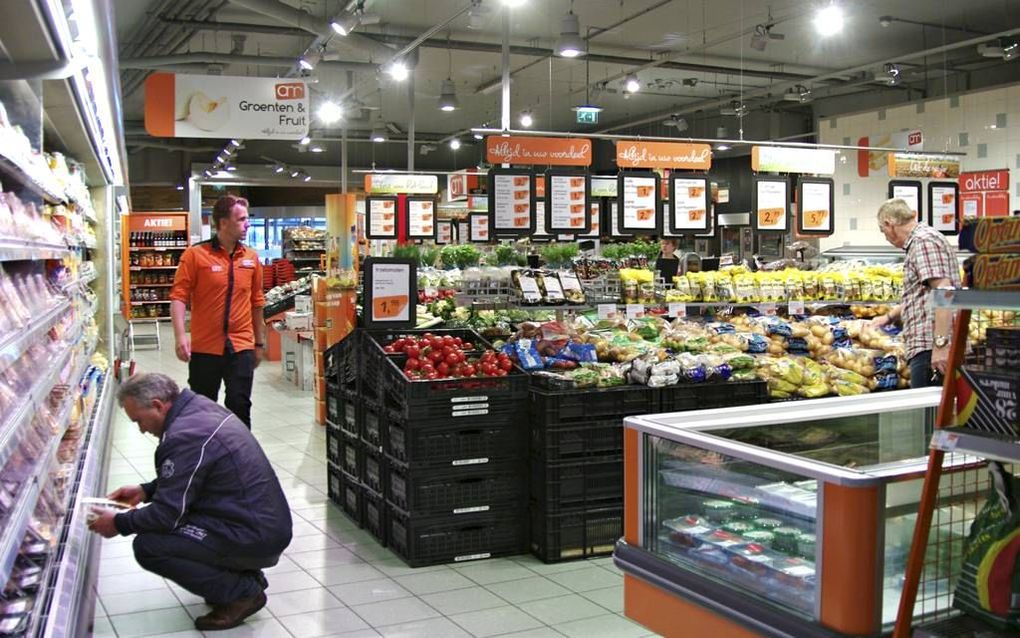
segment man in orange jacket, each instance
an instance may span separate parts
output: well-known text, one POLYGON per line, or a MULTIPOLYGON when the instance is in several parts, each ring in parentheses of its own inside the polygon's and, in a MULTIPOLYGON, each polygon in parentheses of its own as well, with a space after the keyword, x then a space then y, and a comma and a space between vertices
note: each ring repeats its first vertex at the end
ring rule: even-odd
POLYGON ((256 251, 242 244, 249 225, 247 200, 230 194, 217 199, 212 212, 213 237, 189 248, 182 254, 171 292, 171 314, 178 358, 189 364, 189 386, 194 391, 217 402, 221 381, 225 387, 224 405, 233 412, 250 428, 251 393, 255 369, 261 361, 264 352, 265 328, 262 312, 265 302, 262 287, 262 266, 256 251), (191 306, 191 334, 185 328, 185 312, 191 306))

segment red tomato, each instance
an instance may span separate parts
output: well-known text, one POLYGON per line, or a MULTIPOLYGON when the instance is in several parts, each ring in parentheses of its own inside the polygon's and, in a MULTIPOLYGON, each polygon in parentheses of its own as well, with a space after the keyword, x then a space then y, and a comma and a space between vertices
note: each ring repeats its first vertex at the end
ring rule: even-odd
POLYGON ((449 335, 446 335, 442 337, 444 345, 453 345, 455 344, 455 340, 453 336, 449 335))
POLYGON ((417 340, 417 344, 419 348, 423 348, 427 347, 431 345, 431 340, 422 338, 424 339, 417 340))
POLYGON ((409 358, 419 358, 421 355, 421 351, 419 347, 415 345, 408 345, 403 349, 409 358))
POLYGON ((459 337, 455 337, 453 341, 457 344, 455 345, 462 346, 463 344, 463 339, 459 337))
POLYGON ((405 370, 417 370, 421 368, 421 363, 419 359, 415 358, 408 358, 404 366, 405 370))
POLYGON ((475 375, 476 371, 475 366, 469 364, 464 366, 461 369, 465 377, 471 377, 475 375))
POLYGON ((440 362, 436 367, 436 371, 441 375, 446 377, 449 373, 450 369, 449 365, 445 362, 440 362))
POLYGON ((507 376, 508 372, 505 370, 501 369, 497 369, 495 373, 496 376, 507 376))
POLYGON ((389 353, 393 353, 397 351, 393 345, 388 345, 383 347, 384 352, 389 353))
POLYGON ((435 380, 437 379, 439 375, 436 371, 431 371, 433 372, 427 372, 425 376, 427 380, 435 380))
POLYGON ((463 342, 461 347, 465 350, 473 350, 475 345, 471 342, 463 342))
POLYGON ((452 352, 447 353, 445 357, 445 363, 449 365, 456 365, 459 361, 459 356, 456 352, 450 351, 452 352))
POLYGON ((422 338, 429 340, 431 340, 434 336, 432 332, 427 332, 422 335, 422 338))
POLYGON ((512 370, 513 366, 512 362, 508 359, 501 359, 498 364, 499 368, 504 371, 508 372, 512 370))
POLYGON ((430 352, 428 356, 429 360, 430 360, 434 363, 438 363, 444 359, 444 355, 442 351, 438 349, 435 349, 430 352))
POLYGON ((423 363, 420 367, 420 371, 422 374, 426 374, 430 372, 436 372, 435 367, 430 363, 423 363))

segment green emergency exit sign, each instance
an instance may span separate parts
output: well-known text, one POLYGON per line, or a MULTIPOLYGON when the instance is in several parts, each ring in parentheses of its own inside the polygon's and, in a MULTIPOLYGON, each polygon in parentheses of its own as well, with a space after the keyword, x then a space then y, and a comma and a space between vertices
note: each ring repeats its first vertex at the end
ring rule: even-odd
POLYGON ((576 123, 597 124, 599 120, 599 111, 578 110, 576 113, 576 123))

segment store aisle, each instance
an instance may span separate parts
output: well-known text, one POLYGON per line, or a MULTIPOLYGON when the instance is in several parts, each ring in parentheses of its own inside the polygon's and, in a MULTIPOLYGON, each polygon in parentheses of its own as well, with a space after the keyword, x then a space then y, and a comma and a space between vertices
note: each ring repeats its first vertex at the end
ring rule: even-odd
MULTIPOLYGON (((313 394, 299 391, 281 380, 278 363, 268 363, 258 370, 253 398, 253 429, 278 473, 294 513, 294 539, 278 566, 267 570, 269 605, 240 628, 208 635, 311 638, 316 636, 438 638, 509 636, 539 638, 550 636, 625 638, 654 635, 622 616, 622 577, 609 557, 547 566, 529 555, 464 564, 411 569, 347 519, 326 497, 325 430, 313 422, 313 394)), ((139 568, 132 557, 130 539, 118 538, 104 542, 98 586, 100 602, 96 612, 96 637, 201 636, 193 627, 193 618, 208 611, 200 599, 139 568)), ((107 488, 151 479, 155 439, 143 435, 117 410, 107 488)), ((163 371, 184 384, 187 368, 173 357, 172 334, 164 325, 163 351, 138 351, 138 371, 163 371)))

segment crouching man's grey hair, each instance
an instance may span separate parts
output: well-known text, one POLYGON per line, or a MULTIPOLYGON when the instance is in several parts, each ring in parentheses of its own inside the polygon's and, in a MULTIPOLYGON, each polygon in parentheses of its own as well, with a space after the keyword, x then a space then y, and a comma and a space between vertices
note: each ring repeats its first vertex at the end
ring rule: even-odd
POLYGON ((159 373, 143 373, 131 377, 121 385, 117 396, 119 404, 123 406, 125 399, 130 398, 138 405, 150 405, 155 400, 172 403, 180 395, 180 390, 176 383, 169 376, 159 373))

